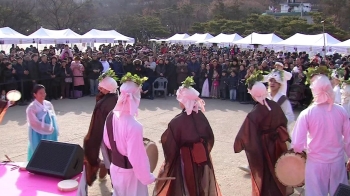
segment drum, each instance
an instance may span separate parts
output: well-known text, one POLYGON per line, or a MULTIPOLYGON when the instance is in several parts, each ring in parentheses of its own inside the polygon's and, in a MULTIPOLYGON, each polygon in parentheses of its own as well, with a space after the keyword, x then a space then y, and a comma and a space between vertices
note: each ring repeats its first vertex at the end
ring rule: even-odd
POLYGON ((276 176, 281 183, 286 186, 291 187, 301 187, 304 185, 305 179, 306 156, 306 155, 298 153, 296 153, 292 151, 287 151, 278 159, 275 165, 275 172, 276 176))
POLYGON ((143 138, 144 145, 149 159, 150 165, 150 170, 152 173, 155 169, 157 165, 158 159, 158 149, 155 143, 151 140, 147 138, 143 138))
POLYGON ((6 95, 7 100, 15 102, 21 99, 21 93, 19 91, 15 90, 10 90, 12 91, 9 91, 6 95))

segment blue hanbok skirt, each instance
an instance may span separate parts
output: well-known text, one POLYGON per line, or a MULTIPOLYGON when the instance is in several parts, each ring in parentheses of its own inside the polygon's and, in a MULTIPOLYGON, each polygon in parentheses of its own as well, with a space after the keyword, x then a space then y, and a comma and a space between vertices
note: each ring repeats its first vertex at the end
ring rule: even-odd
MULTIPOLYGON (((53 133, 48 135, 44 135, 37 132, 29 126, 29 138, 28 155, 27 159, 29 162, 32 156, 35 151, 36 147, 37 147, 41 140, 46 140, 57 141, 58 139, 58 131, 57 124, 55 116, 50 116, 48 112, 47 111, 47 115, 45 117, 44 122, 47 124, 51 124, 51 120, 54 129, 53 133)), ((42 112, 40 112, 36 115, 40 122, 41 121, 40 117, 42 117, 44 113, 44 111, 42 112)))

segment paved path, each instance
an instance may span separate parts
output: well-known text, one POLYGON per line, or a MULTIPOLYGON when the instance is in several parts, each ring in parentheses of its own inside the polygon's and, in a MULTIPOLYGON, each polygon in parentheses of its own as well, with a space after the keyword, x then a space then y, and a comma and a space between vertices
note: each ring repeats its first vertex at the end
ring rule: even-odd
MULTIPOLYGON (((215 144, 211 154, 213 159, 216 176, 222 192, 224 196, 246 196, 251 195, 251 183, 250 176, 236 168, 247 164, 245 153, 235 154, 232 146, 236 135, 247 113, 252 109, 252 105, 244 105, 227 101, 217 100, 206 100, 206 110, 205 114, 209 121, 213 129, 215 137, 215 144)), ((77 100, 57 100, 52 101, 56 111, 60 132, 59 141, 78 144, 82 145, 83 138, 87 132, 92 112, 95 102, 95 98, 85 97, 77 100)), ((10 108, 0 127, 0 160, 5 160, 4 155, 7 155, 16 161, 26 161, 27 145, 28 135, 25 114, 26 106, 17 106, 10 108)), ((169 121, 180 112, 177 100, 173 97, 165 99, 161 98, 153 100, 142 100, 141 102, 138 120, 144 125, 144 136, 154 141, 158 141, 161 135, 166 128, 169 121)), ((89 195, 94 196, 109 196, 110 184, 110 180, 100 183, 97 180, 89 190, 89 195)), ((164 160, 161 146, 157 143, 160 155, 157 168, 154 173, 157 173, 161 164, 164 160)), ((149 185, 149 192, 152 193, 153 185, 149 185)), ((299 188, 296 192, 300 192, 299 188)))

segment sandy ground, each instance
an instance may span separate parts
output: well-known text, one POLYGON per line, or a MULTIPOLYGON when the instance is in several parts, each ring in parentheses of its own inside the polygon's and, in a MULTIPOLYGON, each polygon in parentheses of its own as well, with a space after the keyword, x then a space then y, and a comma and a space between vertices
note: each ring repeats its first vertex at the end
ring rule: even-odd
MULTIPOLYGON (((206 110, 205 114, 211 124, 215 137, 215 144, 212 153, 211 153, 217 180, 224 196, 247 196, 251 195, 251 177, 236 167, 243 166, 247 165, 246 157, 244 152, 237 154, 234 153, 232 148, 235 137, 247 113, 252 109, 252 105, 244 105, 227 101, 217 100, 206 100, 206 110)), ((52 102, 56 111, 60 132, 59 141, 78 144, 82 145, 83 138, 87 132, 91 116, 95 103, 95 99, 90 97, 86 97, 76 100, 53 100, 52 102)), ((26 161, 27 151, 27 143, 28 137, 25 113, 26 106, 17 106, 10 108, 0 127, 0 160, 5 160, 5 154, 17 161, 26 161)), ((144 125, 144 136, 154 141, 159 141, 161 135, 166 128, 169 121, 181 111, 178 107, 178 103, 174 97, 168 97, 167 99, 161 98, 153 100, 142 100, 141 102, 138 120, 144 125)), ((89 195, 94 196, 109 196, 111 188, 109 180, 105 182, 100 182, 96 181, 93 186, 89 188, 89 195)), ((159 160, 155 173, 156 175, 164 159, 162 149, 159 143, 156 142, 159 150, 159 160)), ((294 195, 300 195, 301 188, 296 190, 294 195)), ((149 185, 149 193, 151 194, 153 189, 153 185, 149 185)))

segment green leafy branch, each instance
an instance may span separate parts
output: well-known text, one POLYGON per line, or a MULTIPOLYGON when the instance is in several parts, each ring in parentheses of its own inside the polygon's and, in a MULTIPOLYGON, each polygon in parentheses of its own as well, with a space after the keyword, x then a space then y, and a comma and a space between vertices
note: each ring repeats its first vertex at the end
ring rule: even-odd
POLYGON ((148 78, 146 77, 141 77, 143 78, 140 77, 136 74, 132 75, 129 71, 128 73, 124 75, 121 79, 121 83, 124 83, 128 81, 131 81, 135 83, 139 86, 141 86, 144 82, 148 80, 148 78))
POLYGON ((189 76, 191 77, 187 77, 182 83, 183 87, 187 88, 191 87, 191 86, 196 84, 194 81, 193 76, 189 76))
POLYGON ((249 89, 251 89, 255 83, 255 82, 260 81, 262 81, 264 78, 263 74, 264 72, 259 70, 258 71, 254 71, 250 77, 246 80, 246 85, 247 85, 249 89))
POLYGON ((100 83, 104 78, 108 77, 112 78, 116 81, 120 80, 119 79, 116 75, 114 71, 110 68, 106 71, 106 72, 100 75, 98 79, 100 83))
POLYGON ((316 75, 322 74, 328 76, 330 79, 331 77, 332 71, 327 68, 327 66, 326 66, 320 65, 322 66, 310 67, 305 71, 304 72, 305 76, 306 74, 306 80, 305 84, 307 85, 310 84, 311 78, 316 75))

